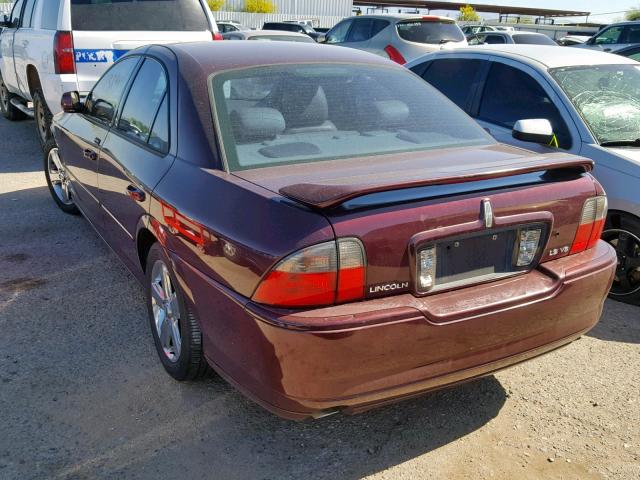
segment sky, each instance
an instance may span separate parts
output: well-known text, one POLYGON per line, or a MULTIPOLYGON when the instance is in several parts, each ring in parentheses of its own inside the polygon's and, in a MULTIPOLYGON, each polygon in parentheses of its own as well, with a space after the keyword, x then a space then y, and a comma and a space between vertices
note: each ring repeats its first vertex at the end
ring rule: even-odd
MULTIPOLYGON (((553 9, 570 10, 591 12, 593 14, 589 18, 589 22, 600 23, 608 23, 624 19, 624 13, 631 8, 640 6, 640 0, 537 0, 533 2, 530 0, 468 0, 472 3, 503 5, 546 8, 553 9)), ((575 17, 570 21, 585 21, 585 17, 575 17)), ((482 15, 486 18, 495 18, 496 14, 482 15)), ((455 16, 455 12, 448 12, 449 16, 455 16)), ((447 14, 444 12, 433 12, 440 14, 447 14)))

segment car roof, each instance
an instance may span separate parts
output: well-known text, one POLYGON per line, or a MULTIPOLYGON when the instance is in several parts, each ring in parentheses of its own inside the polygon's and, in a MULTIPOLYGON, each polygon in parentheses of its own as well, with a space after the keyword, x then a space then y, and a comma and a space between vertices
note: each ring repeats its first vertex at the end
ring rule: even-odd
POLYGON ((367 15, 363 15, 351 17, 347 19, 369 18, 384 19, 407 20, 413 20, 411 19, 420 20, 425 18, 428 19, 434 19, 445 20, 453 22, 455 20, 449 17, 435 15, 405 14, 369 14, 367 15))
MULTIPOLYGON (((187 79, 227 70, 257 66, 282 64, 325 63, 363 64, 388 66, 398 65, 380 56, 360 50, 335 46, 323 45, 315 43, 289 42, 220 42, 203 41, 197 42, 178 43, 163 45, 174 53, 187 79)), ((283 32, 277 31, 278 36, 283 32)))
MULTIPOLYGON (((547 69, 554 68, 597 64, 601 65, 608 64, 637 64, 636 61, 619 56, 591 49, 587 49, 567 47, 539 45, 509 44, 505 45, 482 45, 470 47, 457 48, 450 50, 444 50, 430 55, 435 56, 447 53, 482 53, 500 56, 517 60, 524 63, 541 65, 547 69)), ((413 61, 412 65, 419 62, 413 61)))

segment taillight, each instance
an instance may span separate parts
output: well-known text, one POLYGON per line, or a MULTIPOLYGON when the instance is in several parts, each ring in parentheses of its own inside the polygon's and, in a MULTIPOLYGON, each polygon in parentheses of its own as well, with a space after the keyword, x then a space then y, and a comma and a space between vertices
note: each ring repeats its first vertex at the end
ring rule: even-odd
POLYGON ((391 45, 387 45, 384 49, 384 50, 387 54, 391 60, 402 65, 406 63, 405 59, 402 55, 396 48, 391 45))
POLYGON ((54 38, 54 65, 56 74, 72 74, 76 73, 74 55, 73 37, 71 32, 65 31, 57 31, 54 38))
POLYGON ((602 234, 607 214, 607 196, 599 196, 587 199, 583 208, 580 223, 577 230, 575 238, 570 250, 571 254, 582 252, 593 247, 595 245, 602 234))
POLYGON ((217 41, 219 41, 224 39, 221 33, 219 32, 212 32, 212 40, 217 41))
POLYGON ((364 295, 365 277, 365 257, 361 243, 355 239, 346 238, 324 243, 306 248, 287 257, 276 265, 263 279, 253 296, 253 300, 259 303, 275 306, 290 307, 322 306, 362 299, 364 295))

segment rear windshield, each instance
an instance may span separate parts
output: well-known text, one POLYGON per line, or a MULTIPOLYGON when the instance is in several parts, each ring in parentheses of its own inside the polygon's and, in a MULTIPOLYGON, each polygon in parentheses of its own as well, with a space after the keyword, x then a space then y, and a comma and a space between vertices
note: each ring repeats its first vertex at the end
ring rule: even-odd
POLYGON ((460 42, 466 38, 456 23, 452 21, 440 20, 436 21, 432 20, 409 20, 400 22, 396 25, 399 36, 403 39, 411 42, 431 44, 441 44, 449 42, 460 42))
POLYGON ((305 65, 280 65, 236 70, 211 76, 212 99, 228 168, 232 171, 286 164, 315 162, 336 159, 494 143, 490 137, 468 116, 435 89, 408 71, 393 67, 321 64, 305 65))
POLYGON ((558 45, 551 38, 545 35, 525 34, 517 34, 512 36, 514 43, 519 44, 526 44, 549 45, 558 45))
POLYGON ((248 40, 263 41, 288 41, 308 43, 315 43, 315 41, 309 37, 305 36, 281 35, 260 35, 256 36, 248 37, 248 40))
POLYGON ((144 31, 204 31, 210 29, 205 12, 199 0, 71 0, 72 29, 82 31, 131 31, 135 30, 144 31))
POLYGON ((262 26, 264 30, 280 30, 285 31, 298 32, 303 29, 301 26, 294 24, 271 23, 266 23, 262 26))

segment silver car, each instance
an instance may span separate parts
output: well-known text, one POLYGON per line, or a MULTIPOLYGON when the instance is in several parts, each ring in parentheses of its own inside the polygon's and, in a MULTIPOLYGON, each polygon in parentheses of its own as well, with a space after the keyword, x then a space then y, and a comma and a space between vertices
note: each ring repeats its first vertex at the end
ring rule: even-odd
POLYGON ((582 48, 598 50, 607 52, 629 46, 640 44, 640 21, 628 21, 609 25, 601 30, 586 41, 584 43, 572 46, 576 48, 582 48))
POLYGON ((323 43, 332 44, 364 50, 389 58, 398 63, 403 64, 426 53, 435 51, 454 46, 467 46, 464 34, 454 20, 446 17, 415 15, 399 15, 365 15, 348 18, 340 22, 326 33, 323 43))
POLYGON ((428 55, 409 63, 407 67, 436 87, 473 117, 499 141, 539 152, 565 151, 592 159, 595 163, 594 173, 608 194, 609 211, 603 236, 618 251, 619 265, 611 292, 612 297, 632 303, 640 303, 640 64, 628 58, 596 51, 531 45, 493 45, 466 48, 428 55))
POLYGON ((494 32, 485 32, 467 36, 468 45, 499 44, 527 44, 542 45, 557 46, 556 42, 546 35, 540 33, 520 31, 498 31, 494 32))

